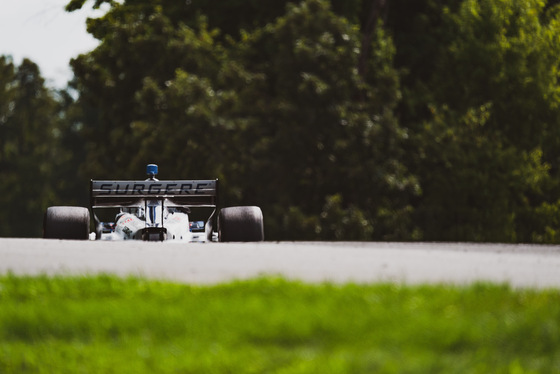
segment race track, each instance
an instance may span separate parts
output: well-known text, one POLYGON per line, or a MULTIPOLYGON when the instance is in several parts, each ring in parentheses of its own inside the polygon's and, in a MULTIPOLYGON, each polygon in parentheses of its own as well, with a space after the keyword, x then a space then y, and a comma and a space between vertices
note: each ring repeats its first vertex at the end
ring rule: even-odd
POLYGON ((308 282, 355 282, 359 283, 388 282, 411 284, 426 283, 465 284, 480 281, 507 283, 514 287, 560 288, 560 246, 445 243, 336 243, 303 242, 225 243, 190 244, 175 242, 160 243, 132 242, 69 241, 34 239, 0 239, 0 273, 29 274, 54 274, 79 275, 103 273, 146 276, 152 278, 202 284, 210 284, 265 275, 277 275, 308 282))

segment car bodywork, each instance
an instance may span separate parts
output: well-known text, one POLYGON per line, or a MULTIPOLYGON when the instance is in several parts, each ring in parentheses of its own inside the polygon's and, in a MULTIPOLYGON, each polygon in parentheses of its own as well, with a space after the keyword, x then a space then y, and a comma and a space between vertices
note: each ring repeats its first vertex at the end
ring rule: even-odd
POLYGON ((91 207, 96 225, 96 238, 104 240, 150 240, 217 241, 213 220, 216 211, 218 195, 218 180, 184 180, 162 181, 152 179, 142 181, 119 181, 91 180, 90 197, 91 207), (116 215, 114 223, 103 222, 96 216, 96 210, 104 208, 119 208, 120 212, 116 215), (205 221, 191 221, 189 214, 195 208, 211 208, 211 214, 205 221))

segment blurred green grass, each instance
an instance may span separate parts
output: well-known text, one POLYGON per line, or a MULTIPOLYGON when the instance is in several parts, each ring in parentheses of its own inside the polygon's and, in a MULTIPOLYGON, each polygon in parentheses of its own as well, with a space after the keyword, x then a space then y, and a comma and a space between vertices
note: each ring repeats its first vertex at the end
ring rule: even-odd
POLYGON ((270 277, 210 286, 197 286, 104 275, 92 277, 25 277, 8 274, 0 277, 0 373, 513 373, 560 373, 560 290, 516 290, 504 285, 476 284, 469 286, 409 286, 385 284, 308 284, 270 277))

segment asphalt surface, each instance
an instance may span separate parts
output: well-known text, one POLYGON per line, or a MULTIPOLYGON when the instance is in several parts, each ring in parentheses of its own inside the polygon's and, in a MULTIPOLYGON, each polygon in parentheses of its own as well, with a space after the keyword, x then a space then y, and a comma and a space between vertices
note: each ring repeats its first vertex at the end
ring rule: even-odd
POLYGON ((177 242, 155 243, 142 242, 70 241, 35 239, 0 239, 0 273, 28 274, 32 275, 43 274, 85 275, 101 273, 117 274, 123 276, 132 275, 199 284, 212 284, 267 275, 279 275, 287 278, 309 282, 354 282, 358 283, 387 282, 402 284, 468 284, 481 281, 508 284, 516 288, 560 288, 560 246, 446 243, 386 243, 306 242, 220 243, 183 243, 177 242))

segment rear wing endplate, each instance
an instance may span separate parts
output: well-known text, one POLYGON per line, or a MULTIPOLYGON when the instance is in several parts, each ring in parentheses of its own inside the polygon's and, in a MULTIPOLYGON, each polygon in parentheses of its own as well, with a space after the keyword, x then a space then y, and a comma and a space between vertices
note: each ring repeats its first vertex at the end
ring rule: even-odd
POLYGON ((152 180, 140 181, 119 181, 91 180, 90 196, 91 208, 110 207, 124 207, 138 205, 148 199, 166 199, 174 205, 183 206, 216 207, 218 198, 218 179, 214 180, 187 180, 165 181, 152 180))

